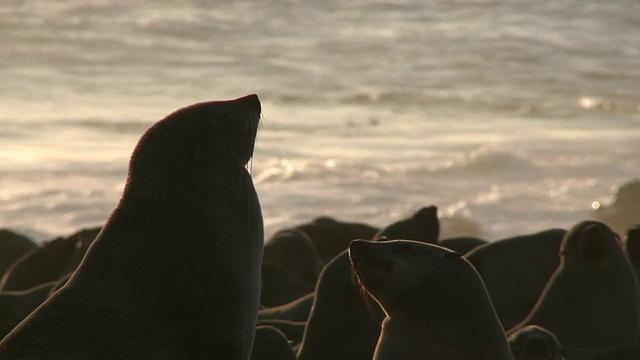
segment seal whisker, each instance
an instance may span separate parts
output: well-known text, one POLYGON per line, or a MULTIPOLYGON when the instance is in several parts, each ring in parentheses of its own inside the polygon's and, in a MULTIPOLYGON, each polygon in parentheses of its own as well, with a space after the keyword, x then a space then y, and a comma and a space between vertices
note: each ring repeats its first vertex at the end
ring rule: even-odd
POLYGON ((375 322, 376 315, 373 307, 378 305, 374 305, 375 299, 371 296, 362 282, 359 277, 354 263, 350 260, 351 276, 351 280, 352 284, 356 285, 356 286, 371 320, 375 322))

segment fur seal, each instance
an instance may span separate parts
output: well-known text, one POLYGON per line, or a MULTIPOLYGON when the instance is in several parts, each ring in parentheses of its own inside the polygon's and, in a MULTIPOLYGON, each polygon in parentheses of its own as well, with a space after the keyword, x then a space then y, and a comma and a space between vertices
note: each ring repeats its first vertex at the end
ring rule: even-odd
POLYGON ((34 249, 38 248, 38 245, 29 238, 10 229, 0 229, 0 276, 19 258, 24 254, 34 249))
POLYGON ((386 314, 373 359, 377 360, 406 359, 491 359, 495 360, 513 359, 505 335, 480 276, 471 264, 458 253, 440 246, 414 241, 400 240, 376 242, 356 240, 349 245, 349 255, 359 282, 364 288, 380 305, 386 314))
POLYGON ((250 95, 236 100, 200 103, 178 110, 152 126, 139 141, 131 158, 128 177, 121 200, 68 283, 55 293, 0 342, 0 359, 87 359, 91 358, 128 359, 249 359, 254 338, 259 298, 260 269, 264 238, 261 210, 251 177, 245 166, 252 156, 261 108, 257 95, 250 95))
POLYGON ((380 229, 363 223, 341 221, 330 217, 318 217, 310 222, 301 224, 295 227, 308 235, 312 240, 315 245, 321 260, 325 263, 329 262, 340 253, 346 250, 350 242, 355 239, 371 239, 380 229))
POLYGON ((384 238, 389 239, 403 239, 419 241, 429 243, 437 243, 440 231, 436 205, 435 206, 424 207, 419 210, 412 216, 389 225, 379 231, 371 240, 379 240, 384 238))
POLYGON ((508 337, 510 347, 515 360, 564 360, 565 358, 560 342, 555 335, 546 329, 535 325, 528 325, 508 337))
POLYGON ((255 334, 255 338, 251 355, 250 360, 296 360, 296 355, 284 334, 275 328, 268 326, 257 326, 255 334))
POLYGON ((352 279, 351 267, 347 252, 343 251, 324 267, 316 286, 314 303, 308 319, 303 339, 298 352, 298 360, 338 360, 371 359, 379 336, 381 323, 384 316, 379 306, 374 302, 369 305, 361 295, 359 287, 352 279))
POLYGON ((640 292, 634 271, 615 235, 607 225, 593 221, 584 221, 575 225, 567 234, 562 243, 560 265, 549 280, 539 300, 526 319, 508 332, 512 334, 528 325, 537 325, 545 328, 554 333, 561 343, 568 359, 585 359, 601 349, 624 345, 633 342, 640 333, 640 292))
POLYGON ((300 230, 296 229, 285 229, 277 232, 273 235, 265 242, 263 260, 277 265, 281 268, 300 280, 314 287, 318 276, 323 265, 313 242, 309 236, 300 230))
POLYGON ((535 233, 513 237, 489 243, 479 247, 464 255, 474 266, 482 277, 496 311, 505 329, 509 329, 524 319, 536 303, 549 278, 556 269, 559 263, 558 253, 562 239, 567 231, 563 229, 551 229, 535 233))
POLYGON ((4 291, 17 291, 29 289, 44 283, 57 280, 73 272, 81 262, 88 248, 102 229, 97 227, 82 230, 67 237, 60 237, 47 242, 43 245, 23 255, 8 269, 0 281, 0 288, 4 291))

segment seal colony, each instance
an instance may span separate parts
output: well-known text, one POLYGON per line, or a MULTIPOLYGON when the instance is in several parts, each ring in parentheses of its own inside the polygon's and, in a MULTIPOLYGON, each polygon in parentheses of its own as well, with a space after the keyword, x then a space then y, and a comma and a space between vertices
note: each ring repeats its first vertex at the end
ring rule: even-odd
MULTIPOLYGON (((131 158, 128 177, 122 198, 104 227, 89 229, 39 245, 16 233, 0 229, 0 264, 3 268, 0 295, 0 338, 0 359, 74 359, 101 358, 266 360, 303 359, 361 360, 558 359, 613 360, 640 359, 640 226, 627 227, 623 250, 621 239, 605 224, 595 221, 580 222, 570 230, 552 229, 490 242, 469 231, 454 238, 440 235, 449 233, 435 206, 424 206, 407 218, 380 229, 368 224, 339 220, 327 215, 280 230, 264 244, 261 207, 246 165, 252 156, 261 110, 256 94, 234 100, 200 103, 178 110, 152 126, 141 138, 131 158)), ((619 191, 619 199, 627 199, 630 191, 619 191)))
POLYGON ((258 96, 251 95, 231 101, 205 102, 180 109, 153 125, 138 142, 131 158, 128 177, 121 200, 71 279, 0 342, 0 359, 88 358, 205 359, 211 358, 249 359, 254 339, 259 298, 260 269, 264 238, 261 210, 251 177, 245 166, 252 156, 261 109, 258 96))

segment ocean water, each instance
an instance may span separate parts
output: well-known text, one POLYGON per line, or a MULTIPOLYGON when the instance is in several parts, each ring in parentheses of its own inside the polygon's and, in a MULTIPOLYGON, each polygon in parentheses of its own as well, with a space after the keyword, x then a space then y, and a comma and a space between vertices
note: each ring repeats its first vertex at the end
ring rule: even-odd
POLYGON ((256 92, 262 100, 263 117, 251 170, 261 200, 267 233, 324 215, 382 226, 411 214, 422 206, 437 205, 446 234, 475 234, 491 240, 552 227, 567 227, 589 216, 594 202, 609 205, 612 187, 640 176, 640 4, 637 0, 532 2, 521 0, 397 0, 393 1, 339 0, 188 1, 114 0, 3 0, 0 6, 0 226, 14 228, 41 240, 103 223, 117 203, 123 189, 129 156, 137 140, 151 124, 178 108, 198 101, 233 98, 256 92))

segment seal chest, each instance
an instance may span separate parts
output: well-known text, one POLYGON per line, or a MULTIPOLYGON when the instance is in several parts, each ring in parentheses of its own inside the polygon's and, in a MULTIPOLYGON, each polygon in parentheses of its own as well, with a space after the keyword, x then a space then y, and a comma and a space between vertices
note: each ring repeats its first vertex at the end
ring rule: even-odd
POLYGON ((258 306, 263 234, 261 210, 251 177, 245 167, 252 155, 261 108, 257 95, 250 95, 236 100, 199 103, 176 111, 154 125, 140 139, 131 158, 128 177, 121 200, 75 273, 66 285, 29 316, 0 343, 0 358, 22 359, 43 358, 150 358, 158 359, 203 358, 248 359, 252 348, 258 306))

